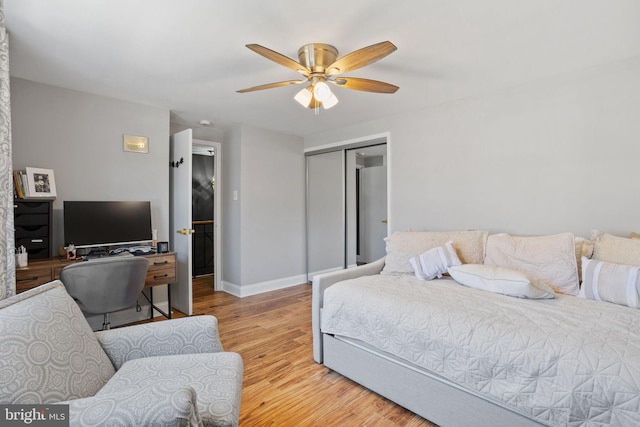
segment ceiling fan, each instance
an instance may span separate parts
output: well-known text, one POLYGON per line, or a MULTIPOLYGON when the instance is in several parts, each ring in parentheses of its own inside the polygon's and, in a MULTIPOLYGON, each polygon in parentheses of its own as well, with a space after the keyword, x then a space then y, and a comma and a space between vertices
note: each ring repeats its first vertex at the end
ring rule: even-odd
POLYGON ((344 88, 362 91, 380 93, 395 93, 400 87, 384 82, 362 78, 338 76, 343 73, 355 70, 370 64, 383 58, 397 49, 395 45, 387 40, 352 52, 338 59, 338 50, 333 46, 326 44, 318 43, 306 44, 298 50, 298 62, 284 55, 257 44, 248 44, 246 47, 270 60, 300 73, 306 79, 292 80, 266 84, 239 90, 236 92, 243 93, 286 86, 304 84, 309 84, 297 93, 294 99, 305 107, 318 109, 321 104, 326 110, 337 104, 338 100, 329 87, 328 83, 344 88))

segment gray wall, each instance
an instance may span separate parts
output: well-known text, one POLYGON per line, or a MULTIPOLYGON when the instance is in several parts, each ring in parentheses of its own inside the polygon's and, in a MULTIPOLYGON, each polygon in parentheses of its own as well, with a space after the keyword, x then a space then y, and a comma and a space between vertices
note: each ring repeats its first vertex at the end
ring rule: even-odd
POLYGON ((239 285, 242 283, 241 278, 241 220, 242 190, 241 181, 242 159, 241 155, 242 139, 242 128, 238 125, 225 134, 225 141, 223 145, 223 179, 224 187, 222 191, 223 227, 222 238, 223 252, 222 256, 223 272, 223 281, 239 285), (233 191, 238 191, 238 200, 233 200, 233 191))
MULTIPOLYGON (((168 240, 169 126, 169 111, 161 109, 79 92, 12 77, 11 84, 13 169, 23 169, 28 166, 54 169, 57 197, 54 203, 54 257, 58 247, 63 245, 62 208, 64 200, 150 200, 152 208, 152 227, 158 230, 158 240, 168 240), (123 152, 123 134, 147 136, 149 140, 149 154, 123 152)), ((137 319, 148 314, 147 310, 137 313, 132 309, 115 315, 110 319, 114 325, 137 319)), ((155 288, 154 301, 166 303, 166 290, 155 288)), ((88 320, 95 327, 101 325, 101 317, 93 317, 88 320)), ((145 305, 145 299, 139 298, 140 305, 145 305)))
POLYGON ((244 296, 269 290, 303 283, 305 271, 305 177, 303 143, 303 138, 243 125, 236 125, 225 130, 225 139, 223 143, 223 177, 224 181, 223 200, 223 289, 236 295, 244 296), (233 191, 237 191, 237 201, 233 197, 233 191))
POLYGON ((637 177, 637 165, 640 154, 640 57, 524 84, 475 98, 456 101, 409 114, 392 116, 346 128, 336 129, 305 138, 305 149, 384 132, 390 132, 388 164, 390 171, 390 231, 411 229, 420 230, 486 229, 492 232, 502 231, 526 234, 551 233, 569 231, 588 238, 592 228, 625 236, 638 229, 640 181, 637 177))
POLYGON ((305 272, 305 168, 302 138, 247 126, 242 126, 241 171, 241 190, 238 195, 241 202, 241 286, 288 278, 298 280, 305 272))
POLYGON ((158 229, 159 240, 168 240, 168 165, 169 111, 79 92, 12 77, 11 82, 13 169, 23 169, 28 166, 54 169, 57 195, 54 205, 56 224, 54 235, 54 249, 63 244, 62 225, 62 206, 64 200, 150 200, 152 208, 152 227, 158 229), (147 136, 149 140, 149 154, 123 152, 123 134, 147 136))

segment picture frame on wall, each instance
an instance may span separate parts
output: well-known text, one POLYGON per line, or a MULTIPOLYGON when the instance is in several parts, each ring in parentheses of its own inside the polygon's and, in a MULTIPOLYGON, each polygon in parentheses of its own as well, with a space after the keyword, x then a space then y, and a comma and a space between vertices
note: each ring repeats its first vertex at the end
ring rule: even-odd
POLYGON ((56 191, 54 171, 50 169, 27 167, 26 172, 27 183, 26 190, 26 197, 33 198, 56 198, 56 191))

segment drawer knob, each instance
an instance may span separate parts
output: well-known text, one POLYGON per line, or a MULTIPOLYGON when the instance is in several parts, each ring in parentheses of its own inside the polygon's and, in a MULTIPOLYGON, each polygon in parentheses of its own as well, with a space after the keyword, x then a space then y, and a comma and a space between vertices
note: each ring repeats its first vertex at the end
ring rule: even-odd
POLYGON ((162 275, 154 276, 154 279, 158 279, 168 277, 168 274, 164 274, 162 275))

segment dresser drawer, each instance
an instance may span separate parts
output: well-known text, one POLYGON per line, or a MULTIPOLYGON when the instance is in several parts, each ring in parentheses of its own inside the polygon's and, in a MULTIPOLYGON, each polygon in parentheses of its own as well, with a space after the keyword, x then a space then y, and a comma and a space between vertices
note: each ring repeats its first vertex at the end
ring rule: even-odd
POLYGON ((16 239, 34 237, 42 238, 48 240, 49 232, 49 228, 48 224, 46 225, 24 226, 16 226, 15 231, 16 239))
POLYGON ((40 226, 49 224, 49 214, 24 214, 22 215, 15 215, 14 222, 16 227, 25 226, 40 226))
POLYGON ((53 280, 52 275, 52 268, 26 268, 24 269, 16 268, 16 292, 19 293, 40 285, 47 283, 53 280))
POLYGON ((18 203, 14 203, 14 212, 16 215, 25 214, 43 214, 48 215, 49 213, 50 202, 20 202, 18 203))
POLYGON ((50 250, 49 241, 48 237, 46 238, 36 238, 16 239, 16 247, 24 246, 27 251, 29 260, 42 259, 46 259, 50 257, 50 250))

